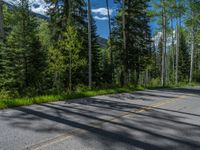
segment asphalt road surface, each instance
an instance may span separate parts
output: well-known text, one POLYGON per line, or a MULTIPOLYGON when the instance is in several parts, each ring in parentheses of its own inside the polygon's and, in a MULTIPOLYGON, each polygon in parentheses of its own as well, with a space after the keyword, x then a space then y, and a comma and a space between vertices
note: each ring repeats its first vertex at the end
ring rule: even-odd
POLYGON ((80 99, 69 101, 56 102, 4 110, 0 111, 0 150, 75 150, 158 150, 200 150, 200 87, 190 87, 186 88, 169 89, 153 90, 148 90, 131 94, 119 94, 80 99))

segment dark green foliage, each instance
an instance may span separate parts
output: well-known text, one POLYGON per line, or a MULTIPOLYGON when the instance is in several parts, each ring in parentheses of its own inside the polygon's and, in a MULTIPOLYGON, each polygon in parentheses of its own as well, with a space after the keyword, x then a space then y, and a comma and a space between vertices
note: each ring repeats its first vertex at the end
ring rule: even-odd
POLYGON ((92 18, 91 34, 92 36, 92 76, 93 74, 92 79, 93 77, 92 81, 94 82, 94 85, 99 86, 101 81, 101 77, 100 62, 101 61, 100 58, 100 54, 101 50, 98 43, 98 37, 96 32, 97 28, 95 22, 96 21, 92 18))
POLYGON ((16 90, 18 93, 23 94, 29 92, 37 93, 41 91, 42 85, 43 72, 46 66, 45 52, 41 47, 37 33, 37 24, 35 18, 31 14, 28 1, 21 1, 18 7, 14 8, 12 16, 14 18, 18 18, 13 25, 10 21, 11 29, 8 36, 6 38, 6 44, 7 46, 2 49, 3 60, 3 68, 4 72, 2 74, 2 81, 3 87, 9 90, 16 90))
MULTIPOLYGON (((33 96, 33 95, 63 93, 77 91, 85 89, 88 84, 88 28, 87 5, 86 0, 45 0, 50 6, 48 10, 49 20, 43 20, 34 17, 29 9, 29 5, 28 0, 20 0, 19 5, 14 6, 13 9, 8 9, 5 5, 3 8, 3 24, 5 35, 5 39, 0 41, 0 97, 33 96)), ((165 7, 167 18, 166 25, 167 39, 172 36, 172 33, 175 29, 175 25, 169 26, 169 18, 172 23, 179 14, 175 14, 176 11, 182 13, 187 11, 188 13, 182 21, 182 28, 180 34, 179 67, 179 82, 187 82, 189 77, 191 48, 191 35, 187 34, 195 27, 194 70, 194 81, 200 81, 200 58, 199 45, 200 41, 199 12, 199 5, 194 5, 195 0, 190 0, 188 4, 187 2, 178 0, 180 9, 174 4, 175 0, 166 0, 165 6, 160 1, 154 0, 157 9, 156 12, 152 10, 147 14, 150 5, 154 4, 148 0, 125 0, 125 25, 126 47, 124 45, 122 15, 122 0, 116 0, 118 7, 116 15, 112 20, 112 31, 110 39, 106 40, 99 40, 104 42, 100 45, 98 39, 102 39, 97 34, 96 21, 92 18, 91 30, 92 46, 92 74, 93 88, 104 87, 137 85, 148 86, 156 86, 160 85, 161 74, 162 70, 161 64, 163 51, 163 38, 160 34, 159 44, 155 46, 151 38, 150 21, 150 15, 157 15, 160 17, 156 17, 159 34, 163 26, 161 8, 165 7), (113 60, 111 60, 111 51, 112 49, 113 60), (192 10, 195 13, 192 18, 192 10)), ((173 44, 167 46, 166 55, 165 77, 168 83, 175 83, 175 66, 176 42, 173 44)), ((44 102, 42 101, 29 100, 31 101, 23 104, 31 104, 35 102, 44 102)), ((18 105, 11 102, 11 106, 18 105)))
POLYGON ((122 35, 122 19, 121 12, 122 10, 120 9, 118 14, 115 19, 115 23, 113 29, 112 37, 114 61, 115 67, 114 67, 117 73, 118 71, 118 78, 119 78, 122 85, 125 80, 129 80, 131 78, 133 78, 134 83, 138 84, 140 76, 140 73, 144 71, 150 63, 150 59, 151 43, 150 38, 151 40, 149 22, 149 18, 147 15, 146 11, 142 11, 147 9, 147 0, 137 0, 131 1, 133 0, 129 0, 125 1, 126 27, 126 41, 127 45, 125 46, 127 47, 124 51, 123 48, 122 42, 123 44, 122 35))
POLYGON ((185 31, 182 30, 180 33, 180 46, 179 61, 179 73, 180 81, 185 82, 183 81, 187 82, 189 79, 190 62, 190 58, 189 51, 186 41, 186 35, 185 31))

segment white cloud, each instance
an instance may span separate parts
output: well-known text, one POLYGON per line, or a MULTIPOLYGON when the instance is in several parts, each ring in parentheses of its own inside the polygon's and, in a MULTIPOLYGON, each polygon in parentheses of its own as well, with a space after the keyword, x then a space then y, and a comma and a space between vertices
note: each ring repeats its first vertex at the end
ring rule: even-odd
MULTIPOLYGON (((47 11, 49 5, 43 0, 29 0, 31 6, 31 10, 34 12, 39 14, 46 15, 46 11, 47 11), (38 7, 35 7, 36 6, 38 7)), ((94 19, 99 20, 108 20, 107 15, 108 13, 107 8, 96 8, 98 9, 93 9, 91 10, 94 15, 94 19)), ((19 0, 3 0, 6 2, 10 4, 14 5, 19 3, 19 0)), ((110 15, 112 15, 114 11, 113 9, 109 9, 110 15)))
POLYGON ((101 21, 108 20, 108 17, 104 17, 94 16, 94 19, 99 20, 103 20, 101 21))
MULTIPOLYGON (((36 13, 40 14, 45 15, 47 10, 48 4, 43 0, 29 0, 31 6, 31 10, 36 13), (37 8, 33 6, 35 5, 34 4, 39 6, 37 8)), ((6 2, 12 5, 15 5, 19 3, 19 0, 3 0, 6 2)))
MULTIPOLYGON (((108 13, 107 8, 96 8, 98 9, 93 9, 92 10, 91 9, 92 13, 101 15, 105 16, 109 14, 108 13)), ((109 10, 110 15, 112 15, 113 11, 114 10, 110 9, 109 10)))

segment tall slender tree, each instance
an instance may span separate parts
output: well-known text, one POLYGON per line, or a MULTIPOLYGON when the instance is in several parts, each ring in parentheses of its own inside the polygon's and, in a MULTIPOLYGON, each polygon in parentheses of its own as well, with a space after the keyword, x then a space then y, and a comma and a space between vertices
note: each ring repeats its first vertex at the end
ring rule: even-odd
POLYGON ((97 28, 96 23, 92 16, 91 17, 91 39, 92 45, 91 43, 92 49, 92 80, 94 85, 96 86, 100 86, 102 79, 101 78, 102 70, 100 66, 100 62, 101 58, 100 59, 101 51, 98 41, 99 36, 97 34, 97 28))
POLYGON ((194 55, 195 41, 195 37, 194 33, 195 35, 194 31, 195 33, 194 28, 192 28, 192 38, 191 49, 191 53, 190 66, 190 73, 189 82, 191 83, 193 79, 193 75, 194 63, 194 55))
POLYGON ((4 27, 3 19, 4 21, 3 16, 3 0, 0 0, 0 40, 3 40, 4 38, 4 28, 3 25, 4 27))
POLYGON ((116 23, 113 26, 112 33, 113 49, 114 51, 115 69, 117 72, 117 76, 119 81, 121 85, 126 85, 132 81, 134 84, 138 84, 144 71, 146 70, 148 62, 149 58, 151 43, 150 29, 148 23, 149 23, 149 19, 147 15, 147 9, 148 5, 146 0, 140 1, 130 1, 132 0, 127 1, 118 1, 121 5, 118 13, 115 19, 116 23))
POLYGON ((152 15, 157 17, 157 22, 160 28, 159 29, 161 30, 161 34, 162 38, 161 37, 162 45, 162 49, 159 50, 163 51, 160 53, 162 54, 161 59, 161 84, 162 86, 166 85, 167 77, 167 57, 166 50, 167 34, 167 24, 168 20, 167 16, 168 4, 166 0, 162 0, 158 1, 155 1, 153 4, 153 12, 149 11, 153 14, 152 15))
MULTIPOLYGON (((106 4, 107 10, 108 19, 109 33, 109 38, 111 38, 111 31, 112 33, 111 25, 111 21, 110 10, 108 0, 106 0, 106 4)), ((113 68, 114 70, 113 65, 113 54, 112 45, 110 42, 110 59, 111 73, 111 83, 113 79, 113 68)), ((111 43, 111 40, 110 41, 111 43)))
POLYGON ((194 69, 194 65, 195 61, 194 62, 196 51, 197 53, 196 46, 197 48, 196 43, 198 30, 200 27, 199 21, 200 15, 200 3, 196 0, 189 0, 187 5, 188 7, 187 11, 188 11, 187 15, 186 24, 189 29, 190 32, 191 30, 191 50, 190 67, 190 75, 189 82, 192 82, 193 80, 194 69))
POLYGON ((167 23, 166 12, 166 1, 164 0, 162 0, 162 37, 163 41, 162 46, 163 46, 162 51, 162 68, 161 81, 161 85, 164 86, 165 86, 166 82, 166 69, 167 71, 166 64, 166 41, 167 43, 166 38, 166 28, 167 24, 165 23, 167 23))
POLYGON ((181 24, 182 17, 184 14, 184 5, 185 1, 183 0, 179 1, 181 0, 176 0, 175 3, 175 9, 177 13, 176 14, 176 69, 175 80, 177 84, 179 81, 179 60, 180 44, 180 34, 181 26, 182 22, 181 24))
POLYGON ((127 56, 128 55, 127 52, 126 33, 126 7, 125 0, 122 0, 122 22, 123 38, 123 45, 124 57, 123 64, 124 62, 123 67, 123 82, 121 82, 125 85, 127 85, 127 81, 128 77, 127 74, 128 76, 128 71, 127 66, 128 68, 127 64, 128 66, 127 61, 128 61, 127 56))
POLYGON ((178 68, 179 64, 179 24, 178 17, 176 17, 176 69, 175 80, 177 85, 178 81, 178 77, 179 79, 178 74, 178 70, 179 66, 178 68))
POLYGON ((108 0, 106 0, 106 5, 107 11, 108 19, 109 33, 110 38, 111 36, 111 21, 110 10, 108 0))
POLYGON ((92 50, 91 35, 91 5, 90 0, 88 0, 88 50, 89 64, 88 62, 89 68, 88 78, 89 80, 89 87, 92 88, 92 50))

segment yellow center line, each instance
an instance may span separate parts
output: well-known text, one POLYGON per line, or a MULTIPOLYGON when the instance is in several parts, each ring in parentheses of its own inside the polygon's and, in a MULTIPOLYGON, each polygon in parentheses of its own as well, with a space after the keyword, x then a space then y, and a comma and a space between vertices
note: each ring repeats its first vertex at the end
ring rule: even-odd
MULTIPOLYGON (((140 113, 145 112, 151 110, 152 110, 161 106, 174 102, 178 100, 184 99, 184 98, 189 95, 186 94, 169 100, 161 100, 161 102, 159 102, 146 106, 143 107, 135 110, 130 111, 126 113, 124 113, 116 117, 110 119, 103 122, 98 123, 95 125, 92 126, 95 127, 100 127, 105 124, 107 123, 111 123, 111 122, 119 119, 123 117, 128 116, 131 114, 136 113, 140 113)), ((54 144, 61 142, 67 139, 76 135, 79 135, 88 132, 88 131, 81 129, 76 129, 72 130, 67 133, 61 135, 52 139, 42 142, 38 144, 26 147, 24 150, 38 150, 40 149, 48 146, 54 144)))
POLYGON ((181 96, 177 98, 173 99, 163 102, 159 102, 155 104, 148 106, 147 107, 137 111, 137 113, 139 113, 154 109, 155 108, 159 108, 161 106, 174 102, 178 100, 184 99, 186 96, 184 95, 185 96, 181 96))

